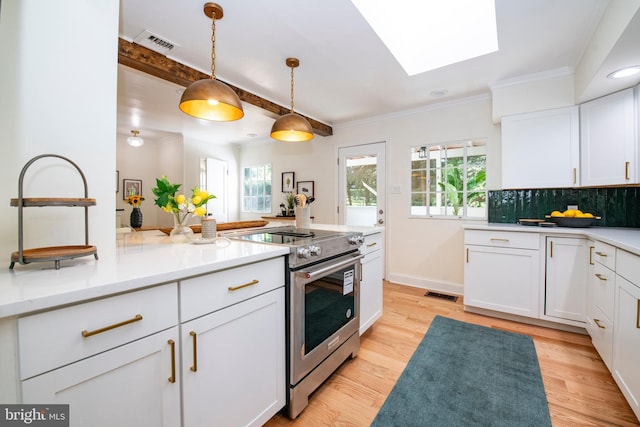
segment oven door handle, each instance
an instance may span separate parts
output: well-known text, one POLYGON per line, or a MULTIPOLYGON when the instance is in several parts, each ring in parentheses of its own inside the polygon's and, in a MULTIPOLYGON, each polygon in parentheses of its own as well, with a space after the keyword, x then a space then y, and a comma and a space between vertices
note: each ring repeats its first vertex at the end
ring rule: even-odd
POLYGON ((360 259, 364 258, 363 253, 345 260, 338 263, 332 263, 327 267, 312 271, 299 271, 308 279, 312 279, 325 274, 345 267, 351 264, 355 264, 360 259))

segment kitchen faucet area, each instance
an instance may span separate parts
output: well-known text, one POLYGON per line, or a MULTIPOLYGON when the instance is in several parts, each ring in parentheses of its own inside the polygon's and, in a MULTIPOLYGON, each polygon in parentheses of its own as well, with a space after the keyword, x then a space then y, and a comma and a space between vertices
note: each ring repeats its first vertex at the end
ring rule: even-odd
POLYGON ((0 217, 0 252, 6 262, 0 282, 0 425, 228 427, 339 426, 640 425, 640 0, 456 0, 384 4, 362 0, 305 3, 294 0, 172 1, 1 0, 0 4, 0 140, 3 145, 0 217))

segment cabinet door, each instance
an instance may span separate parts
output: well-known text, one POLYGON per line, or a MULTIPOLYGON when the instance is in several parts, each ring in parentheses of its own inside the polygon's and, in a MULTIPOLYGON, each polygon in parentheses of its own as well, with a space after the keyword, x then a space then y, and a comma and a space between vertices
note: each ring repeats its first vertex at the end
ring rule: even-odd
POLYGON ((581 159, 582 171, 581 186, 625 184, 637 183, 637 144, 635 134, 635 113, 633 89, 628 89, 580 105, 581 147, 581 159))
POLYGON ((617 315, 615 321, 613 360, 613 376, 637 417, 640 419, 640 370, 638 366, 640 359, 640 288, 617 274, 616 279, 617 298, 616 309, 617 315))
POLYGON ((181 325, 182 346, 183 400, 183 418, 185 427, 204 426, 261 426, 285 405, 285 322, 284 287, 272 291, 188 322, 181 325))
POLYGON ((22 390, 24 403, 50 403, 70 405, 70 425, 79 427, 92 426, 110 427, 115 426, 131 427, 146 426, 151 427, 180 425, 180 385, 175 371, 179 366, 178 326, 167 330, 23 381, 22 390))
POLYGON ((360 287, 360 327, 359 331, 361 335, 382 315, 383 303, 383 268, 382 249, 367 253, 362 261, 362 281, 360 287))
POLYGON ((529 317, 538 318, 538 296, 540 279, 539 266, 539 250, 491 247, 467 245, 464 278, 464 301, 466 305, 529 317))
POLYGON ((502 117, 502 188, 540 188, 569 187, 578 185, 579 173, 579 115, 577 106, 502 117), (545 165, 542 170, 539 165, 545 165))
POLYGON ((545 315, 557 318, 580 322, 585 322, 586 306, 586 286, 588 266, 588 249, 585 239, 569 238, 547 237, 546 252, 545 303, 545 315))

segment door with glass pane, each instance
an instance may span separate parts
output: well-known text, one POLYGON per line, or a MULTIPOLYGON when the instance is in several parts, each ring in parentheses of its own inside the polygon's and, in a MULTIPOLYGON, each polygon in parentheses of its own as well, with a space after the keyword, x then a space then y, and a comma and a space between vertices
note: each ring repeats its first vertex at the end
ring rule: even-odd
POLYGON ((339 159, 338 224, 361 226, 385 225, 385 217, 385 142, 339 148, 339 159))

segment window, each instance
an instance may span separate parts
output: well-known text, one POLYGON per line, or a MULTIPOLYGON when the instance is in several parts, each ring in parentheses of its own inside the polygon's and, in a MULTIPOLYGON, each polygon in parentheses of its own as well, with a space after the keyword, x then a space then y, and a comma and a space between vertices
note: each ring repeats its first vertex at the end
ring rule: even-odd
POLYGON ((242 206, 242 212, 257 213, 270 213, 272 200, 272 169, 270 163, 265 165, 261 165, 245 167, 243 171, 243 183, 242 206))
POLYGON ((482 219, 487 217, 486 208, 487 195, 486 186, 486 141, 481 139, 417 147, 411 149, 411 216, 473 218, 482 219))

